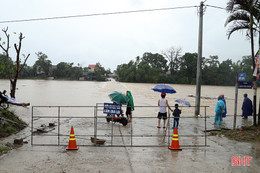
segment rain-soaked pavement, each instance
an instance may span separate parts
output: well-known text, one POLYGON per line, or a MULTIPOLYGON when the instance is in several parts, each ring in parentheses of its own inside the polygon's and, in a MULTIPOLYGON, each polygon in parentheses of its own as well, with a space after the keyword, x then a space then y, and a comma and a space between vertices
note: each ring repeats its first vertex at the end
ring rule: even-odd
MULTIPOLYGON (((123 126, 119 123, 107 123, 101 110, 97 115, 101 117, 97 119, 97 135, 107 140, 104 146, 95 146, 91 143, 89 135, 94 135, 95 122, 93 117, 94 112, 92 108, 83 111, 89 112, 90 118, 61 118, 60 133, 66 135, 60 137, 60 142, 61 146, 39 146, 31 145, 31 116, 32 108, 12 107, 19 115, 23 119, 30 125, 30 126, 17 134, 5 139, 1 140, 1 143, 13 142, 13 138, 24 138, 28 143, 11 151, 0 157, 0 173, 19 172, 23 173, 46 172, 62 173, 77 172, 188 172, 257 172, 260 168, 260 144, 233 141, 221 136, 204 136, 205 125, 207 130, 217 128, 212 125, 214 107, 217 100, 209 100, 203 101, 204 105, 210 106, 206 114, 208 117, 205 123, 205 118, 195 118, 192 114, 194 108, 183 107, 178 131, 180 146, 184 149, 181 151, 172 151, 167 148, 171 143, 171 137, 174 131, 167 127, 166 134, 163 128, 158 129, 156 116, 157 108, 150 106, 155 106, 159 95, 150 91, 144 92, 146 88, 150 89, 153 84, 143 84, 136 89, 136 84, 131 84, 111 82, 112 83, 96 83, 98 90, 97 95, 93 94, 92 100, 86 101, 87 105, 95 105, 96 103, 109 102, 106 97, 107 93, 116 90, 131 90, 135 100, 135 105, 138 105, 133 113, 133 121, 126 126, 123 126), (73 125, 79 150, 75 151, 66 151, 66 146, 69 140, 70 126, 73 125), (242 166, 232 166, 232 158, 251 156, 250 165, 242 166), (112 126, 114 138, 110 136, 112 126), (99 100, 98 94, 104 100, 99 100)), ((33 144, 57 144, 57 136, 43 136, 47 134, 52 135, 58 133, 57 119, 46 119, 36 118, 34 121, 34 130, 44 124, 47 126, 49 122, 55 122, 56 126, 51 128, 46 127, 48 133, 40 134, 33 137, 33 144)), ((228 128, 233 128, 233 116, 229 116, 224 119, 223 127, 228 128)), ((237 126, 252 124, 252 116, 247 120, 242 120, 240 116, 237 117, 237 126)), ((78 117, 81 111, 77 111, 69 109, 61 111, 63 116, 66 112, 74 112, 73 116, 78 117)), ((42 108, 34 108, 36 116, 43 114, 42 108)), ((34 105, 41 105, 45 106, 58 104, 45 102, 42 105, 38 100, 34 105)), ((169 103, 173 103, 174 95, 168 95, 169 103)), ((39 85, 50 85, 43 82, 39 85)), ((211 96, 204 90, 206 96, 211 96)), ((193 90, 189 93, 184 95, 193 94, 193 90)), ((64 105, 71 105, 65 101, 64 105)), ((172 127, 172 118, 169 126, 172 127)), ((80 105, 78 102, 72 105, 80 105)), ((231 98, 228 102, 232 102, 231 98)), ((230 103, 229 107, 233 107, 230 103)))

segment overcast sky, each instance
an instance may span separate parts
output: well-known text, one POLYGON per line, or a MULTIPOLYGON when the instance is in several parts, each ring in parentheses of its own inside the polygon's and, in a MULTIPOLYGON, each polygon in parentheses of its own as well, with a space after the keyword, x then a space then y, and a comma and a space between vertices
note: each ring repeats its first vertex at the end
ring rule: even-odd
MULTIPOLYGON (((10 52, 13 57, 14 55, 13 43, 18 41, 18 34, 14 35, 13 32, 22 32, 26 38, 23 41, 22 54, 31 54, 27 64, 32 66, 37 59, 35 53, 40 51, 47 55, 54 66, 60 62, 74 62, 75 65, 79 64, 84 67, 98 62, 107 69, 115 70, 118 64, 127 63, 146 52, 159 53, 173 46, 182 48, 182 54, 188 52, 193 53, 198 51, 198 35, 199 17, 197 14, 197 7, 189 8, 139 13, 134 13, 111 15, 103 15, 87 17, 35 21, 29 22, 5 23, 0 23, 0 28, 9 27, 9 31, 11 35, 12 47, 10 52)), ((201 0, 21 0, 1 1, 1 9, 0 22, 4 21, 22 19, 41 18, 80 15, 150 9, 192 6, 199 6, 201 0)), ((220 62, 231 58, 233 62, 241 59, 243 55, 250 55, 250 41, 240 32, 234 33, 228 41, 226 34, 227 28, 223 27, 228 14, 226 11, 218 8, 207 7, 204 16, 203 39, 203 56, 207 58, 211 55, 218 55, 220 62)), ((227 0, 207 0, 204 4, 209 5, 217 6, 225 8, 227 0)), ((0 32, 0 37, 5 38, 3 32, 0 32)))

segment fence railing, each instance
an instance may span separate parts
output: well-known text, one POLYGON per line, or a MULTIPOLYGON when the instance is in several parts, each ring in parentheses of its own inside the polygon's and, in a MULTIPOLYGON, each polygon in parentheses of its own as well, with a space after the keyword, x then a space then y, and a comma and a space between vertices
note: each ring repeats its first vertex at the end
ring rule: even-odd
MULTIPOLYGON (((157 129, 157 116, 158 106, 135 106, 132 117, 132 122, 124 126, 119 122, 114 122, 114 119, 118 116, 109 116, 110 120, 108 123, 107 115, 103 113, 104 105, 103 103, 97 103, 96 106, 33 106, 32 108, 31 145, 66 146, 68 144, 70 133, 70 128, 73 124, 78 147, 79 146, 92 146, 127 147, 163 147, 170 146, 173 132, 172 126, 173 122, 173 117, 168 109, 168 117, 166 121, 166 128, 157 129), (106 141, 104 145, 100 145, 96 140, 101 139, 106 141), (95 139, 94 142, 90 140, 91 137, 95 139)), ((200 106, 204 113, 199 117, 192 116, 192 114, 194 107, 185 107, 179 106, 182 111, 178 129, 180 146, 185 147, 192 147, 207 146, 207 117, 206 110, 208 106, 200 106)), ((122 106, 122 110, 126 110, 126 106, 122 106)))

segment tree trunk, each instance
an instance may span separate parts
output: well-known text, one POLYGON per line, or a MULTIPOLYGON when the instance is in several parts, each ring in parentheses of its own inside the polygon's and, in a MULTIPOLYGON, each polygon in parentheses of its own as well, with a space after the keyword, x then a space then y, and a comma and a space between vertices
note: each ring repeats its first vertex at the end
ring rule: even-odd
MULTIPOLYGON (((253 16, 251 11, 252 11, 250 8, 250 29, 251 45, 252 60, 253 66, 253 71, 255 68, 255 64, 254 49, 254 43, 253 28, 253 16)), ((256 76, 253 76, 254 89, 253 104, 253 123, 255 127, 256 125, 256 103, 257 87, 256 76)))
POLYGON ((15 93, 16 89, 17 79, 13 79, 15 80, 10 80, 11 86, 10 96, 11 98, 15 98, 15 93))
MULTIPOLYGON (((259 100, 259 106, 258 119, 258 126, 260 126, 260 98, 259 100)), ((259 34, 258 42, 259 46, 259 50, 257 51, 260 51, 260 31, 258 32, 259 34)), ((258 21, 258 23, 259 23, 259 22, 258 21)), ((260 24, 259 25, 260 27, 260 24)), ((258 59, 258 61, 259 61, 259 60, 258 59)))

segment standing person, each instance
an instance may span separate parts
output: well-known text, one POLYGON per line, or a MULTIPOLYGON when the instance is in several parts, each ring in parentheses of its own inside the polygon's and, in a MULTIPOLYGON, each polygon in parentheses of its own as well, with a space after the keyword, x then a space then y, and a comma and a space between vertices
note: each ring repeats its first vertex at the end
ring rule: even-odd
POLYGON ((181 113, 181 111, 178 107, 178 104, 175 104, 175 108, 173 112, 174 120, 174 121, 172 129, 174 129, 176 127, 178 129, 179 122, 179 118, 181 113))
POLYGON ((173 111, 170 106, 169 107, 168 100, 164 97, 166 97, 166 93, 162 92, 161 94, 161 98, 158 101, 159 110, 157 118, 158 118, 158 124, 157 128, 160 128, 160 124, 162 117, 164 121, 163 124, 163 128, 165 128, 166 121, 167 117, 167 112, 166 108, 168 107, 171 111, 172 113, 173 111))
POLYGON ((246 92, 244 95, 244 100, 242 106, 242 115, 243 119, 247 119, 249 115, 250 116, 251 116, 253 112, 253 110, 252 101, 248 98, 246 92))
POLYGON ((215 117, 213 125, 217 125, 217 124, 221 125, 222 123, 222 117, 221 117, 223 112, 225 111, 225 105, 222 99, 222 98, 221 94, 218 98, 218 101, 216 105, 215 112, 215 117))
POLYGON ((226 102, 224 96, 224 94, 220 95, 222 96, 222 101, 224 102, 225 106, 224 112, 222 114, 222 118, 225 118, 227 113, 227 112, 226 108, 227 110, 226 102))
POLYGON ((126 97, 127 96, 129 100, 127 105, 126 114, 128 121, 129 122, 133 121, 132 120, 132 111, 134 111, 134 104, 132 95, 130 91, 127 91, 126 93, 126 97))

